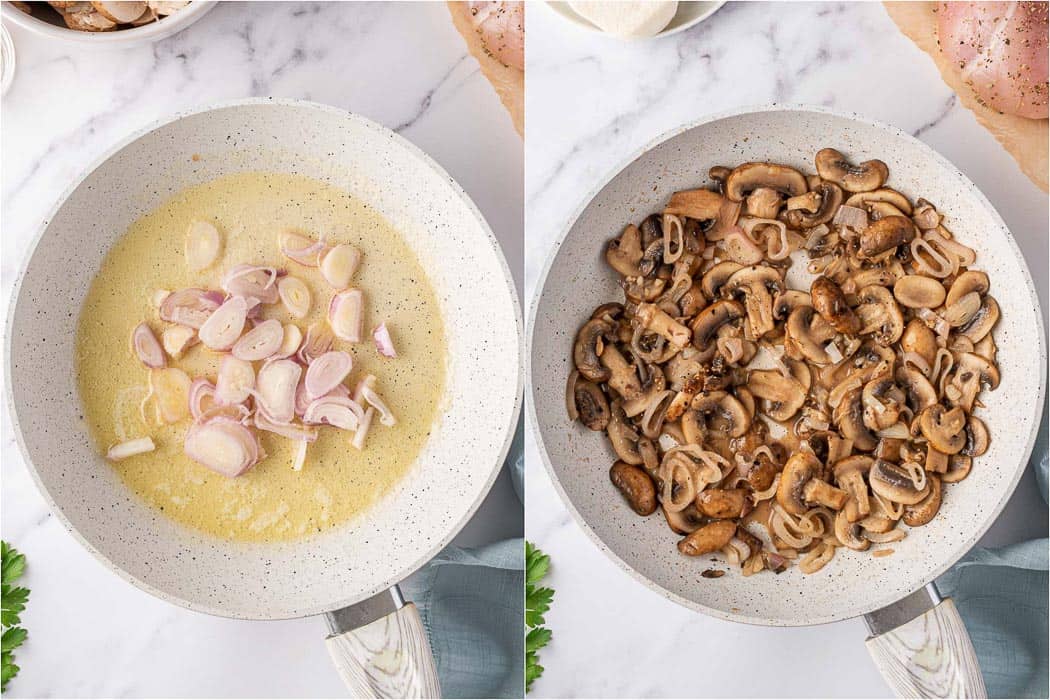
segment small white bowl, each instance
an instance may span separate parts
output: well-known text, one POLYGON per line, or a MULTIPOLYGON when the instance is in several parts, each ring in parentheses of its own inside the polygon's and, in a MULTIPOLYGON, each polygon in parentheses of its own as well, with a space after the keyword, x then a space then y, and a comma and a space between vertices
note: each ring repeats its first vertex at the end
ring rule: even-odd
POLYGON ((215 3, 209 0, 194 0, 189 5, 174 13, 158 20, 142 26, 105 32, 90 32, 74 30, 45 21, 18 9, 9 2, 3 2, 3 20, 41 36, 98 48, 122 48, 154 42, 172 35, 187 27, 212 9, 215 3))
MULTIPOLYGON (((666 36, 683 31, 701 22, 709 17, 725 4, 725 0, 717 1, 706 1, 684 0, 679 2, 676 13, 665 28, 651 37, 641 37, 635 38, 615 37, 628 40, 648 39, 666 36)), ((557 15, 579 27, 608 36, 615 36, 602 30, 590 21, 574 11, 568 1, 549 1, 544 3, 553 10, 557 15)))

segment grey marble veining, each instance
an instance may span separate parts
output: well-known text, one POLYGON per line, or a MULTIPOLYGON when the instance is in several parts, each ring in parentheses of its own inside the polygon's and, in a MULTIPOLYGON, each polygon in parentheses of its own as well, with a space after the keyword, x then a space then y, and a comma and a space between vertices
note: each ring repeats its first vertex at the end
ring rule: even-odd
MULTIPOLYGON (((639 149, 670 129, 712 113, 763 103, 803 103, 856 112, 898 126, 936 148, 974 181, 1003 216, 1027 258, 1046 313, 1048 201, 941 81, 933 62, 899 32, 878 3, 747 3, 729 3, 701 25, 665 38, 628 43, 577 29, 537 2, 530 10, 528 33, 526 300, 533 298, 538 278, 559 235, 585 198, 639 149)), ((860 619, 810 628, 780 629, 747 626, 706 617, 671 603, 630 578, 593 546, 566 511, 541 464, 531 432, 527 436, 527 536, 553 557, 550 585, 557 591, 547 620, 555 636, 540 655, 547 672, 532 688, 536 697, 881 697, 890 694, 867 655, 863 642, 868 633, 860 619)), ((1046 508, 1029 473, 1003 514, 981 543, 995 545, 1046 535, 1046 508)))

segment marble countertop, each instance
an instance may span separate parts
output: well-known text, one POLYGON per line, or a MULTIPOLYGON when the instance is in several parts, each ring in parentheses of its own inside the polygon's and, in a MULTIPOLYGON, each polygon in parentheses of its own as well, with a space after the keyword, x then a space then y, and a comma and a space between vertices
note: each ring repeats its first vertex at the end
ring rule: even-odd
MULTIPOLYGON (((272 96, 307 99, 352 110, 397 130, 435 158, 472 196, 500 239, 520 292, 522 281, 523 152, 521 142, 503 108, 454 29, 443 3, 416 5, 348 3, 223 3, 182 33, 158 43, 125 50, 89 50, 42 39, 11 26, 19 67, 2 105, 2 300, 5 315, 13 281, 37 226, 60 192, 108 147, 132 131, 180 109, 248 96, 272 96)), ((16 655, 22 672, 9 688, 11 697, 263 697, 326 697, 346 694, 322 642, 327 630, 322 619, 261 622, 227 620, 187 611, 156 599, 119 579, 83 550, 48 511, 24 465, 4 409, 2 451, 2 531, 30 560, 25 583, 33 590, 24 620, 30 637, 16 655)), ((455 541, 468 547, 522 534, 521 507, 505 472, 481 509, 455 541)))
MULTIPOLYGON (((900 34, 878 3, 729 3, 705 22, 687 31, 657 40, 625 43, 573 27, 540 3, 532 4, 528 21, 526 299, 532 298, 539 275, 555 241, 581 200, 633 151, 664 132, 709 113, 763 103, 807 103, 861 113, 912 133, 946 156, 977 184, 1001 213, 1028 259, 1046 313, 1048 201, 942 82, 931 60, 900 34)), ((531 432, 527 436, 527 536, 553 557, 549 583, 557 592, 548 619, 554 640, 540 653, 546 674, 534 684, 532 695, 543 697, 673 697, 694 696, 871 697, 891 694, 869 659, 863 642, 868 633, 862 619, 809 628, 779 629, 735 624, 693 613, 658 596, 623 572, 593 546, 563 506, 541 464, 531 432)), ((1031 474, 1027 474, 1006 510, 981 543, 992 546, 1047 535, 1047 511, 1031 474)))

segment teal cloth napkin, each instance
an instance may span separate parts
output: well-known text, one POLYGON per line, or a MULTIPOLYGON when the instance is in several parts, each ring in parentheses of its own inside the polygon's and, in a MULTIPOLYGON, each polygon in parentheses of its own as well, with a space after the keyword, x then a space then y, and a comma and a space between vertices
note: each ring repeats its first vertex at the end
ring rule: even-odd
MULTIPOLYGON (((524 690, 524 539, 513 538, 470 550, 450 545, 402 587, 407 599, 416 604, 428 635, 444 697, 449 698, 522 698, 524 690)), ((510 470, 518 498, 522 499, 521 478, 524 466, 522 423, 520 422, 504 467, 510 470)))
MULTIPOLYGON (((941 595, 952 597, 963 619, 976 651, 990 698, 1047 698, 1050 694, 1048 679, 1048 573, 1050 554, 1050 540, 1040 539, 995 549, 975 548, 936 582, 941 595)), ((1036 473, 1043 499, 1047 499, 1048 453, 1047 440, 1047 418, 1044 414, 1030 463, 1036 473)))

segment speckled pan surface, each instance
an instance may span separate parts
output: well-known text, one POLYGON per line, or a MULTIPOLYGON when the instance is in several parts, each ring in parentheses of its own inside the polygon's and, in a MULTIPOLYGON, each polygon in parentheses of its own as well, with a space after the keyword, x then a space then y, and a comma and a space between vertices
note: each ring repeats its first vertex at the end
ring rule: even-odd
POLYGON ((154 594, 200 611, 237 617, 277 619, 312 614, 349 604, 396 583, 427 561, 457 533, 487 494, 507 450, 520 406, 522 354, 520 310, 506 263, 489 228, 469 198, 440 167, 402 137, 363 118, 332 108, 303 102, 252 100, 181 115, 139 134, 119 146, 66 194, 45 225, 17 284, 7 327, 6 369, 9 402, 23 452, 53 508, 82 542, 122 575, 154 594), (187 186, 246 169, 303 174, 346 189, 377 208, 404 234, 430 275, 445 321, 449 362, 443 410, 416 464, 400 485, 363 517, 317 538, 279 545, 233 544, 185 530, 138 500, 91 448, 86 430, 79 422, 73 363, 76 312, 107 249, 135 219, 187 186))
POLYGON ((595 193, 587 197, 550 258, 532 304, 527 368, 531 382, 529 401, 545 464, 568 508, 599 547, 651 589, 696 610, 734 621, 785 626, 818 624, 855 616, 889 605, 933 579, 972 547, 1006 504, 1022 473, 1033 443, 1044 394, 1046 357, 1042 323, 1031 279, 1020 252, 1001 219, 977 188, 945 159, 904 132, 862 118, 799 107, 764 107, 710 118, 665 135, 638 153, 595 193), (708 167, 769 159, 813 171, 812 158, 819 149, 829 145, 859 161, 879 157, 890 167, 889 185, 914 198, 921 196, 934 202, 959 240, 979 251, 976 266, 988 272, 1003 313, 995 332, 1002 378, 999 390, 981 395, 988 407, 979 412, 992 433, 991 449, 976 461, 969 478, 946 489, 942 510, 930 525, 912 530, 886 559, 840 549, 833 561, 818 573, 804 577, 795 566, 779 576, 764 574, 743 578, 736 570, 716 580, 699 576, 712 563, 679 555, 675 546, 677 538, 658 515, 643 519, 635 515, 609 483, 607 472, 615 457, 604 436, 568 422, 563 402, 575 331, 598 304, 622 297, 613 272, 603 262, 603 245, 627 224, 661 208, 671 192, 709 183, 708 167))

